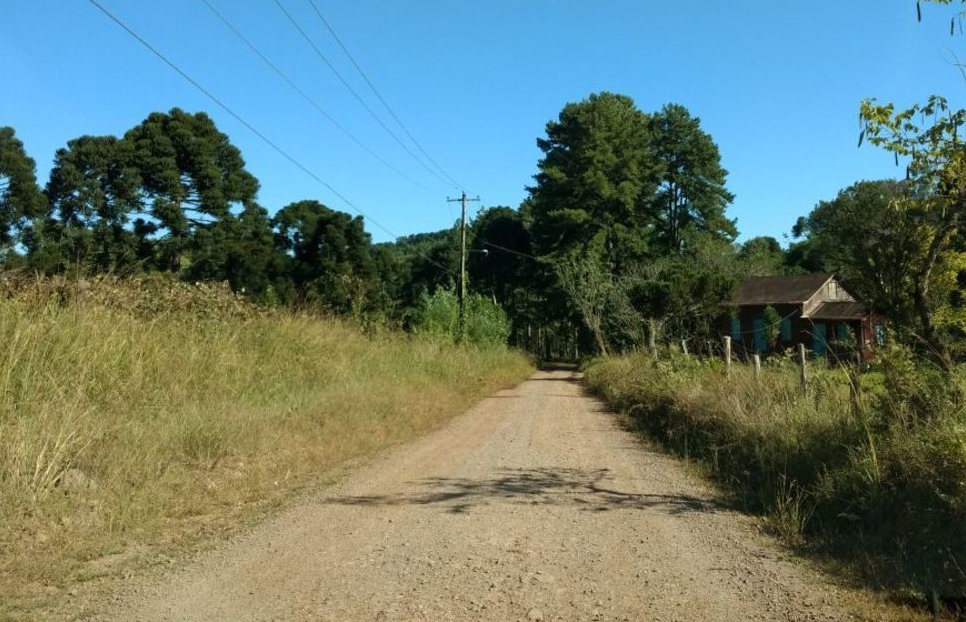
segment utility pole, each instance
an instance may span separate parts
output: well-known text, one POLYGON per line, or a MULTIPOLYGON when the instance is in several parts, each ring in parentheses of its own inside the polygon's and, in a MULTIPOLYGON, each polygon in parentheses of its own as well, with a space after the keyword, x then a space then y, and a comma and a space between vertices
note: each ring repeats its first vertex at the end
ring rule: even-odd
POLYGON ((458 326, 458 336, 461 341, 464 333, 465 319, 466 277, 466 216, 467 202, 472 201, 480 201, 480 197, 468 198, 464 190, 459 199, 451 199, 447 198, 447 202, 461 202, 460 239, 460 264, 458 298, 459 307, 458 326))

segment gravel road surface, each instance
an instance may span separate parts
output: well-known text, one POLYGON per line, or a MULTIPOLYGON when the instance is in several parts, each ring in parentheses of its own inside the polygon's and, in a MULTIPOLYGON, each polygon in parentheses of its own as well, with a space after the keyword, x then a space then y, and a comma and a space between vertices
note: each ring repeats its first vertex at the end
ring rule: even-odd
POLYGON ((855 620, 855 596, 793 558, 757 530, 754 520, 723 507, 711 489, 674 459, 646 447, 582 390, 577 373, 539 372, 521 386, 493 395, 431 435, 393 450, 230 543, 165 576, 125 589, 101 619, 156 621, 408 621, 617 620, 640 621, 855 620))

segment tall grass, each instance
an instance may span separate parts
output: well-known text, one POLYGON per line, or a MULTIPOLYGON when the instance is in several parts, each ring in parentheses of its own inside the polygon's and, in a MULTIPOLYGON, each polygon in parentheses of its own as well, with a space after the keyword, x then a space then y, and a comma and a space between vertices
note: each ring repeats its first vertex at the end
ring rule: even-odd
POLYGON ((814 368, 810 389, 803 393, 792 362, 778 359, 765 365, 760 379, 749 366, 737 366, 728 377, 718 361, 703 361, 677 356, 658 362, 646 356, 605 359, 592 364, 587 371, 588 383, 616 409, 628 413, 643 430, 676 452, 702 462, 746 509, 767 514, 770 524, 792 542, 829 553, 843 561, 866 583, 895 590, 935 591, 942 595, 966 595, 966 417, 962 408, 962 382, 916 364, 902 351, 888 353, 872 369, 858 376, 846 369, 814 368))
POLYGON ((338 321, 257 311, 219 288, 102 281, 75 292, 67 282, 30 284, 0 298, 0 594, 0 618, 42 601, 49 590, 105 572, 104 555, 192 538, 226 517, 267 499, 271 500, 347 460, 427 431, 493 389, 522 380, 530 370, 528 360, 503 348, 478 349, 397 334, 368 336, 338 321), (179 301, 157 306, 155 298, 167 296, 179 301))

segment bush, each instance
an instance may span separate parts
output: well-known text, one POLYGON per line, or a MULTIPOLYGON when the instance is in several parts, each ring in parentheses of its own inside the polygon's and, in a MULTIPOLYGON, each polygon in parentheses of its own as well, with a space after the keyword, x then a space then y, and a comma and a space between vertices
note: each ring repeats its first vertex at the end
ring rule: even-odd
MULTIPOLYGON (((475 295, 469 295, 466 302, 466 320, 463 336, 467 342, 477 345, 505 345, 512 329, 509 320, 503 308, 486 297, 475 295)), ((439 288, 432 296, 424 294, 420 301, 413 328, 417 332, 448 336, 458 340, 459 309, 458 298, 454 292, 439 288)))
POLYGON ((502 307, 488 298, 477 295, 471 295, 467 300, 465 338, 471 343, 482 345, 502 345, 506 344, 511 332, 511 325, 506 313, 502 307))

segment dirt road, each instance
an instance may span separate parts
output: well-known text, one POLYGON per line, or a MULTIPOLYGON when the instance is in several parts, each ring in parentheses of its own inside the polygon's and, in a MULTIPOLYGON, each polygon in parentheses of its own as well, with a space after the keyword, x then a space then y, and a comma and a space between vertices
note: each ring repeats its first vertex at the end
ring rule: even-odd
POLYGON ((847 609, 853 597, 786 555, 755 529, 752 520, 721 507, 710 490, 670 457, 646 449, 582 390, 573 373, 539 372, 524 384, 491 397, 434 434, 393 451, 251 533, 150 585, 129 589, 102 619, 191 621, 522 620, 853 620, 847 609))

